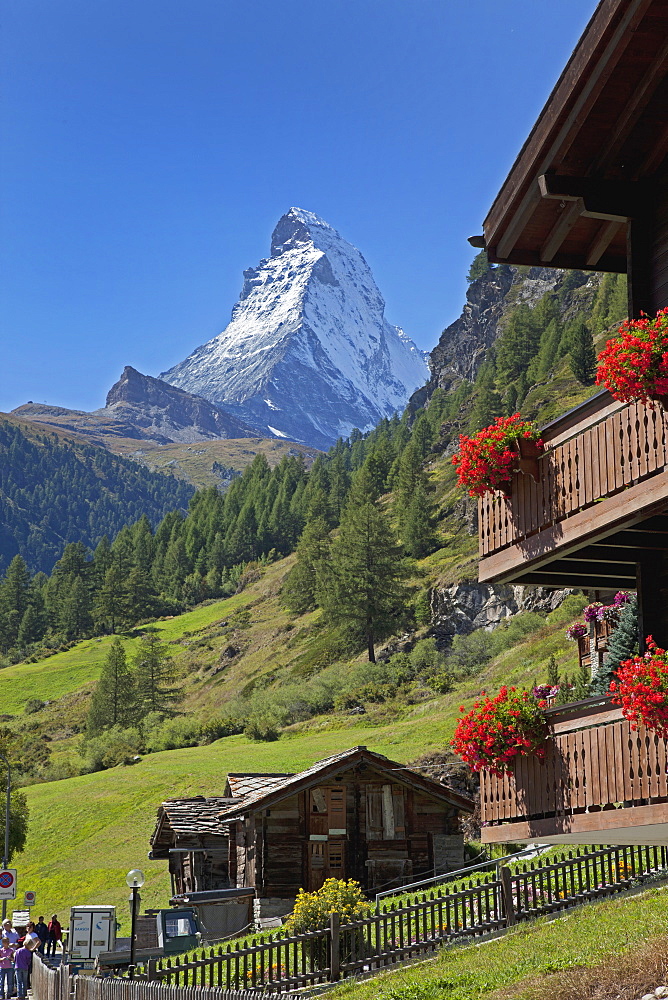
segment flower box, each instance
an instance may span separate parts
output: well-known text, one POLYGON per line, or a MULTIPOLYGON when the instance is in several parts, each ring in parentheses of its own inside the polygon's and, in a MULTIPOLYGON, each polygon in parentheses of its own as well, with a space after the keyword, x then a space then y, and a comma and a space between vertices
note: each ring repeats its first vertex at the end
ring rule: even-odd
POLYGON ((619 329, 619 336, 607 341, 606 347, 599 355, 596 382, 605 386, 617 400, 628 402, 639 401, 660 404, 664 409, 668 409, 668 307, 658 311, 654 319, 644 315, 639 319, 627 320, 619 329))
POLYGON ((466 488, 471 496, 482 496, 488 492, 500 491, 507 496, 511 495, 513 475, 519 472, 531 475, 537 481, 539 473, 538 459, 544 448, 537 429, 532 422, 523 420, 517 412, 510 417, 497 418, 494 424, 481 430, 472 436, 460 435, 460 451, 451 458, 458 474, 458 485, 466 488))

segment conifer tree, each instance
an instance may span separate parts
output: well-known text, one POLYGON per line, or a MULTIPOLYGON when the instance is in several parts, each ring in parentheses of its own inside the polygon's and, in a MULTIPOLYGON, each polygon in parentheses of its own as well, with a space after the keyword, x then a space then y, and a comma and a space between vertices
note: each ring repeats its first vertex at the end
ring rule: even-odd
POLYGON ((466 279, 469 284, 483 276, 493 268, 489 261, 486 250, 482 249, 474 258, 470 266, 466 279))
POLYGON ((637 597, 633 595, 629 601, 622 607, 618 623, 610 635, 602 669, 593 678, 592 689, 594 694, 604 694, 608 692, 610 682, 613 678, 622 661, 630 658, 638 652, 639 640, 638 609, 637 597))
POLYGON ((93 693, 86 724, 86 732, 88 736, 94 736, 104 730, 116 725, 127 727, 136 722, 137 710, 137 695, 134 675, 127 662, 125 650, 120 639, 116 636, 110 647, 102 667, 101 674, 93 693))
POLYGON ((423 472, 417 479, 408 505, 401 520, 401 535, 405 552, 413 558, 420 559, 431 553, 437 545, 434 533, 432 511, 433 507, 428 494, 426 477, 423 472))
POLYGON ((399 628, 407 615, 408 590, 404 582, 407 575, 407 569, 400 546, 393 535, 385 516, 368 496, 355 488, 345 511, 338 536, 332 544, 330 564, 320 598, 325 619, 354 643, 366 645, 370 662, 375 662, 375 643, 399 628))
POLYGON ((18 630, 17 641, 18 646, 22 648, 38 641, 44 634, 44 626, 41 620, 38 612, 32 603, 27 608, 23 616, 18 630))
POLYGON ((577 380, 584 385, 593 385, 596 375, 597 357, 591 333, 585 324, 580 321, 573 330, 570 336, 571 347, 570 354, 570 363, 572 371, 577 380))
POLYGON ((559 684, 559 671, 557 661, 555 655, 551 654, 548 661, 547 672, 547 682, 552 688, 559 684))
POLYGON ((126 596, 124 580, 120 568, 113 562, 105 574, 104 582, 98 591, 95 597, 92 614, 98 629, 104 629, 113 633, 124 620, 126 601, 126 596))
POLYGON ((179 698, 179 690, 174 686, 175 674, 175 667, 167 645, 161 642, 157 632, 147 631, 141 640, 133 659, 134 673, 139 706, 142 713, 156 712, 163 716, 175 715, 175 705, 179 698))
POLYGON ((288 574, 283 585, 281 593, 284 602, 288 608, 298 614, 302 614, 317 607, 318 582, 329 555, 330 546, 328 525, 323 517, 317 517, 307 523, 296 550, 297 562, 288 574))

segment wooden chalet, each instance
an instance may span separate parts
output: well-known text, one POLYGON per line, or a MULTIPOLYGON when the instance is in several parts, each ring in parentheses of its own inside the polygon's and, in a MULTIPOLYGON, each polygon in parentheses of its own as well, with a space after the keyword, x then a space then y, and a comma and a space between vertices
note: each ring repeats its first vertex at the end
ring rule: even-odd
POLYGON ((150 839, 151 849, 148 857, 153 860, 164 859, 168 861, 173 896, 210 890, 229 888, 229 837, 227 829, 220 824, 218 817, 221 810, 234 804, 238 799, 226 796, 206 798, 200 795, 190 798, 169 800, 162 803, 158 810, 156 826, 150 839))
MULTIPOLYGON (((300 887, 313 892, 328 878, 355 879, 370 893, 443 871, 454 870, 463 864, 463 838, 459 830, 459 813, 473 811, 473 803, 440 783, 360 746, 320 761, 305 771, 256 790, 221 811, 219 820, 230 828, 230 883, 238 887, 254 885, 264 915, 289 911, 300 887)), ((230 776, 229 788, 240 787, 235 781, 239 776, 230 776)))
POLYGON ((463 838, 459 830, 460 813, 473 811, 473 802, 442 784, 361 746, 320 761, 299 774, 228 774, 224 797, 177 799, 161 803, 151 841, 151 859, 168 858, 174 896, 204 891, 255 888, 257 918, 273 917, 290 912, 299 889, 316 890, 329 877, 356 879, 369 893, 463 866, 463 838))
MULTIPOLYGON (((627 273, 630 317, 668 307, 668 5, 662 0, 601 0, 483 223, 484 235, 470 240, 474 246, 484 246, 492 262, 627 273)), ((605 390, 543 429, 544 450, 533 475, 515 475, 510 498, 486 496, 480 505, 480 581, 582 588, 602 598, 620 588, 638 590, 642 635, 652 634, 660 645, 668 645, 668 417, 662 406, 617 403, 605 390)), ((668 794, 664 743, 649 733, 633 733, 618 711, 606 702, 552 714, 552 763, 544 767, 520 764, 515 775, 502 780, 486 776, 483 783, 483 841, 538 840, 568 842, 665 843, 668 839, 668 794)))

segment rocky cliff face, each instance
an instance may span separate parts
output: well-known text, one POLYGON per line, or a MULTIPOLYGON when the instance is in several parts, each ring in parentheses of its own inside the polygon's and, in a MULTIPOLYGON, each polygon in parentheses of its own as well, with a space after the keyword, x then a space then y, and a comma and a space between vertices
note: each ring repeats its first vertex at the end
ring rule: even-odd
MULTIPOLYGON (((509 312, 523 301, 531 308, 547 293, 558 293, 564 282, 566 272, 550 268, 520 268, 502 265, 492 269, 471 283, 467 292, 467 300, 460 317, 444 330, 430 357, 431 378, 423 390, 418 390, 411 399, 411 405, 415 408, 423 405, 437 387, 448 391, 463 379, 473 382, 486 354, 503 331, 504 321, 509 312)), ((582 283, 590 294, 585 296, 578 290, 577 300, 580 310, 587 298, 592 299, 603 277, 599 273, 582 274, 582 283)), ((564 295, 561 307, 565 319, 573 305, 574 296, 564 295)))
POLYGON ((208 401, 153 377, 142 374, 130 366, 126 366, 118 382, 108 391, 105 408, 93 412, 97 415, 109 418, 139 430, 143 436, 156 440, 189 443, 208 439, 256 437, 256 432, 248 425, 208 401))
POLYGON ((489 585, 473 583, 458 583, 446 588, 433 590, 430 595, 431 613, 431 632, 442 644, 448 644, 456 634, 467 634, 479 628, 493 629, 507 619, 523 611, 544 612, 554 611, 573 590, 552 591, 539 587, 527 587, 519 585, 489 585))
POLYGON ((270 257, 244 272, 244 285, 228 326, 220 335, 194 351, 189 357, 160 376, 167 382, 208 399, 259 429, 264 436, 274 435, 325 448, 356 427, 366 431, 405 406, 411 393, 428 379, 429 372, 423 355, 400 329, 390 325, 384 315, 384 302, 364 257, 332 227, 312 213, 293 207, 278 223, 272 236, 270 257))

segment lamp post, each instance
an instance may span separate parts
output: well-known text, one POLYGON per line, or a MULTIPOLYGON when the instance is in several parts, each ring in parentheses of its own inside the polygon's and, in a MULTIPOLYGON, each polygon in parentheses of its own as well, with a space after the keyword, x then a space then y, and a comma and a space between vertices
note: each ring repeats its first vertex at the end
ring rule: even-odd
POLYGON ((133 890, 130 898, 131 910, 131 932, 129 977, 134 978, 135 954, 135 945, 136 915, 138 899, 138 890, 143 885, 145 880, 144 873, 138 869, 133 869, 126 875, 126 883, 133 890))
MULTIPOLYGON (((11 773, 9 761, 5 755, 0 752, 0 758, 5 762, 7 769, 6 804, 5 815, 5 833, 4 844, 3 869, 6 870, 9 862, 9 843, 10 821, 10 805, 11 783, 11 773)), ((4 923, 6 917, 7 901, 3 898, 2 905, 2 919, 4 923)))

